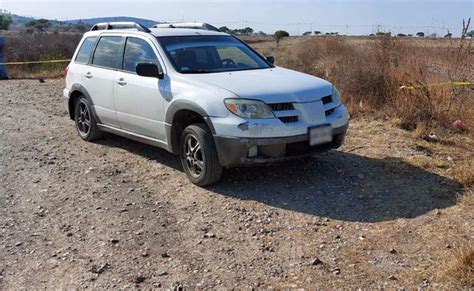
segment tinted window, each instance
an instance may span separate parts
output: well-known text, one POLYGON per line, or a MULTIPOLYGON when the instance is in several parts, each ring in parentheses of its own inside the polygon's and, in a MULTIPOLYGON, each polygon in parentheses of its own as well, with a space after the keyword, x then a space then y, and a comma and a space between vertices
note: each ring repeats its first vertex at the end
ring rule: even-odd
POLYGON ((99 42, 95 51, 93 59, 92 64, 103 67, 117 69, 121 68, 121 58, 123 46, 123 42, 122 37, 114 36, 105 36, 100 38, 99 42))
POLYGON ((261 69, 270 68, 270 66, 261 56, 257 54, 247 46, 233 37, 227 36, 175 36, 171 37, 159 37, 159 40, 164 47, 175 68, 182 73, 207 73, 233 71, 261 69))
POLYGON ((246 67, 250 68, 254 67, 258 67, 258 63, 247 54, 241 50, 244 47, 223 46, 221 47, 217 47, 217 49, 221 63, 223 60, 224 64, 228 63, 232 64, 232 62, 239 65, 239 66, 244 68, 246 67))
POLYGON ((91 55, 93 51, 94 47, 97 37, 89 37, 84 40, 84 41, 81 46, 76 57, 75 61, 79 63, 82 63, 87 64, 91 55))
POLYGON ((135 38, 128 38, 125 48, 124 57, 123 69, 127 71, 134 72, 136 71, 136 65, 139 63, 153 63, 159 66, 159 63, 155 53, 150 45, 145 41, 141 39, 135 38))

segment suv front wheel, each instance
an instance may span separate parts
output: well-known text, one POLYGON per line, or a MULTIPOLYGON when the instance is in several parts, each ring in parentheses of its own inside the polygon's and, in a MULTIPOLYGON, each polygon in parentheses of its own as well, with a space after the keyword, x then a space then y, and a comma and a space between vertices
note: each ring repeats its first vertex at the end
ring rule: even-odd
POLYGON ((181 155, 181 163, 188 178, 195 184, 201 186, 205 186, 216 182, 221 178, 222 172, 222 167, 219 162, 216 149, 213 140, 211 132, 205 124, 194 124, 185 128, 182 134, 180 143, 181 155))
POLYGON ((74 116, 74 120, 76 125, 77 132, 81 138, 87 141, 92 141, 101 137, 102 134, 100 130, 98 129, 97 124, 91 110, 91 105, 85 97, 80 97, 75 106, 74 116))

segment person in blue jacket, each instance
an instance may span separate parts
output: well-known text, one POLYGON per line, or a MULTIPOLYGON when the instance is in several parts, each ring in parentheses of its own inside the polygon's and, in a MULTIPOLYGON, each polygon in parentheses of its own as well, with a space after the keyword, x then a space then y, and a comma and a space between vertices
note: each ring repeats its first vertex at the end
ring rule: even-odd
POLYGON ((6 69, 6 65, 3 65, 4 62, 5 64, 6 45, 6 42, 4 37, 0 36, 0 80, 3 80, 8 79, 7 71, 6 69))

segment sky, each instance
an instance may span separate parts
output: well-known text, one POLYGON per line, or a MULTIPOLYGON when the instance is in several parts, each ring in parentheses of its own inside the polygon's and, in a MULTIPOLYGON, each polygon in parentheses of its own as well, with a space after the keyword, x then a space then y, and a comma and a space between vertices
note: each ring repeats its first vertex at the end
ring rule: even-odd
POLYGON ((43 18, 63 20, 70 19, 80 19, 110 16, 128 16, 151 19, 158 21, 191 21, 206 22, 219 27, 239 28, 249 26, 255 30, 270 33, 280 29, 286 30, 292 34, 301 34, 306 31, 338 32, 342 34, 359 35, 374 33, 378 31, 390 31, 394 33, 414 34, 419 31, 441 35, 446 34, 448 29, 455 35, 459 35, 462 25, 462 20, 474 16, 474 0, 423 0, 419 1, 399 0, 289 0, 188 0, 94 0, 0 0, 0 9, 5 9, 15 14, 43 18))

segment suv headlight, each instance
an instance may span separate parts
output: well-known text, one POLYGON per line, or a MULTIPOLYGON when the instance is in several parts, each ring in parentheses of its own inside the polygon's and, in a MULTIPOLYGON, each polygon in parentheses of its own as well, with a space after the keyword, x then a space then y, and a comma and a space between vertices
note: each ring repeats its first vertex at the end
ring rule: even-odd
POLYGON ((234 114, 240 117, 247 119, 266 119, 275 117, 272 111, 267 104, 261 101, 256 100, 244 99, 225 99, 224 102, 227 109, 234 114))
POLYGON ((336 87, 334 85, 333 87, 332 99, 334 102, 335 100, 338 107, 341 103, 340 93, 336 87))

